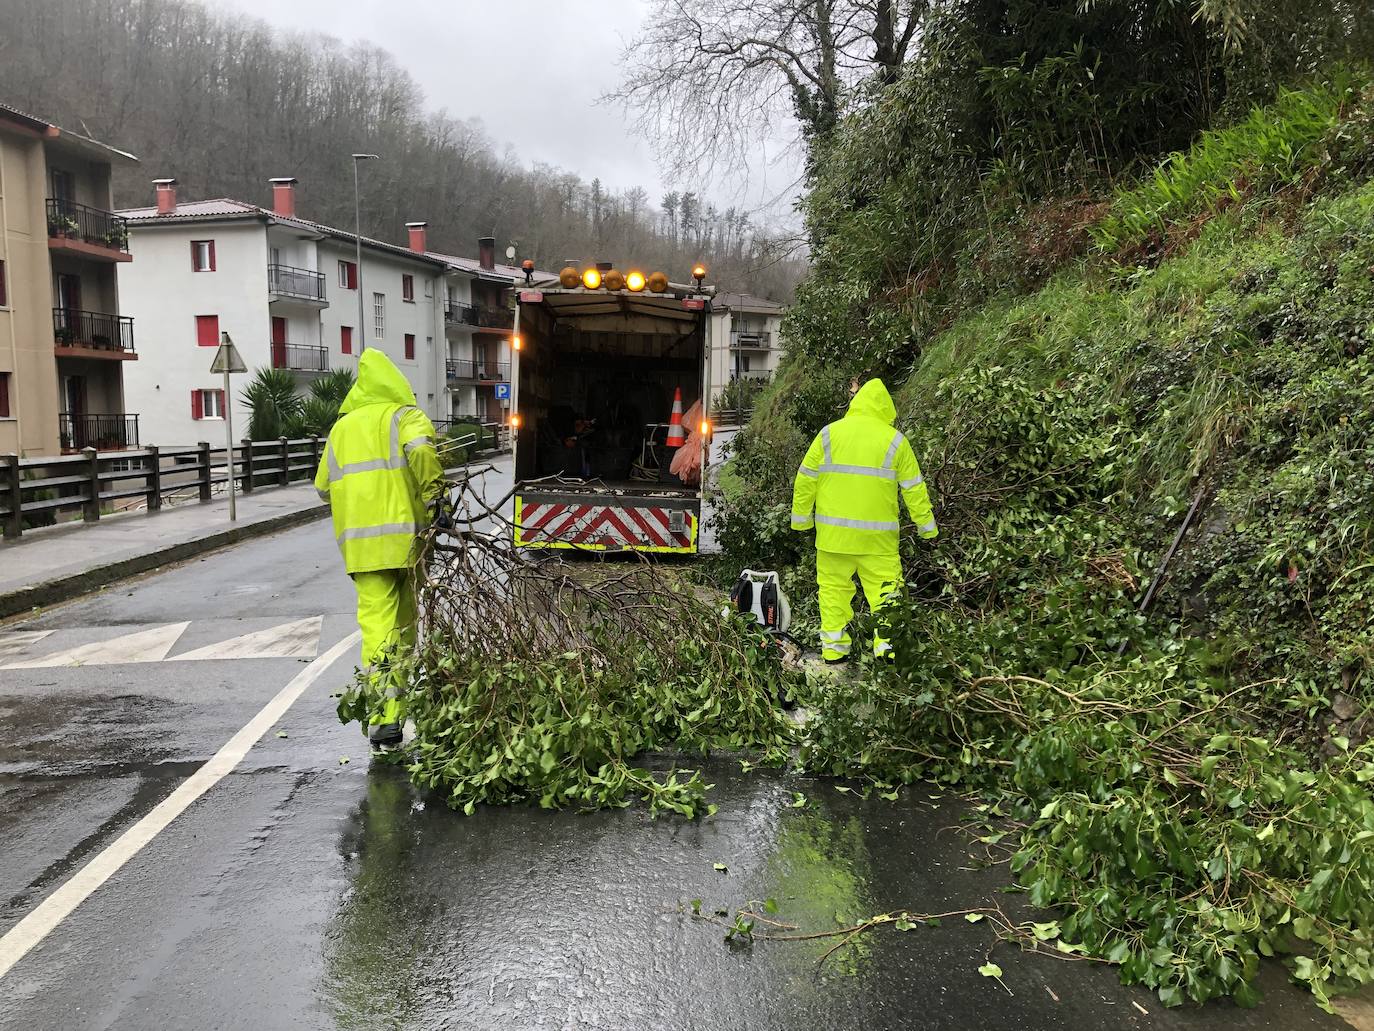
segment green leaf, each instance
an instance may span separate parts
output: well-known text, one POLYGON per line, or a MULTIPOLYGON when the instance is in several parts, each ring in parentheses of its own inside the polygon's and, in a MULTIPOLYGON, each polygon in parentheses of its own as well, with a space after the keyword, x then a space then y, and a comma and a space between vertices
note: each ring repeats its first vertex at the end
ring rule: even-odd
POLYGON ((798 792, 794 792, 792 798, 791 807, 796 808, 803 808, 807 803, 807 797, 802 793, 798 792))
POLYGON ((981 913, 966 913, 964 919, 971 924, 980 922, 986 917, 981 913))
POLYGON ((769 914, 776 914, 778 910, 778 904, 776 899, 770 897, 764 901, 764 911, 769 914))
POLYGON ((713 864, 713 869, 718 872, 727 872, 728 868, 726 864, 718 862, 713 864))
POLYGON ((999 978, 1003 977, 1003 971, 1000 966, 991 962, 989 962, 982 965, 978 968, 978 972, 984 977, 999 978))

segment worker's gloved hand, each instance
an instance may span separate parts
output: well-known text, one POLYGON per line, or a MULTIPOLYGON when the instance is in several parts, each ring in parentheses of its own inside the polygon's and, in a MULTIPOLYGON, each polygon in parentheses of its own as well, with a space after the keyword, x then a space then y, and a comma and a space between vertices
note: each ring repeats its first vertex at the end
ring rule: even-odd
POLYGON ((454 525, 453 519, 446 506, 441 504, 436 507, 433 522, 434 527, 439 530, 445 532, 452 532, 454 525))

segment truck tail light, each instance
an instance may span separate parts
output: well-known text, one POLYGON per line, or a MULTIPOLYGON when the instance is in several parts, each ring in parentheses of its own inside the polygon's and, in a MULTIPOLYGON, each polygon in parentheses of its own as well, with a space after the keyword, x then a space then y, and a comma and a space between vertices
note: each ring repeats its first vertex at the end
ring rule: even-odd
POLYGON ((512 336, 512 346, 515 351, 521 351, 523 348, 523 339, 518 335, 512 336))
POLYGON ((522 424, 522 418, 519 413, 511 413, 509 420, 509 424, 512 429, 519 429, 522 424))
POLYGON ((632 292, 639 292, 643 291, 646 285, 646 279, 643 273, 636 271, 630 271, 625 278, 625 286, 632 292))
POLYGON ((602 284, 602 273, 596 267, 590 267, 582 273, 581 280, 584 287, 589 290, 596 290, 600 288, 602 284))

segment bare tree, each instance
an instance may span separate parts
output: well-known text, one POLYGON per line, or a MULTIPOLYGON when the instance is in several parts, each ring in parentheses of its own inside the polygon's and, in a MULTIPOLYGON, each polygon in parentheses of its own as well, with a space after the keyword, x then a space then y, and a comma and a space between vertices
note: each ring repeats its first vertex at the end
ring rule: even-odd
POLYGON ((621 101, 635 116, 638 128, 649 136, 666 171, 673 178, 701 177, 725 167, 755 166, 762 143, 777 136, 778 123, 791 118, 808 153, 833 127, 864 80, 894 81, 916 40, 930 0, 655 0, 642 32, 625 51, 626 75, 620 88, 606 98, 621 101))

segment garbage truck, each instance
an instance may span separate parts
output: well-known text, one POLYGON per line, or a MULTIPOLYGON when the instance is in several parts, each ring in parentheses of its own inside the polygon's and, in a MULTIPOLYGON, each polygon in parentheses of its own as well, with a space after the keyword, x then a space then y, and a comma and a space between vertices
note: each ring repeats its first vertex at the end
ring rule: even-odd
POLYGON ((695 555, 699 550, 710 433, 711 288, 704 286, 705 268, 693 268, 693 285, 673 284, 664 273, 621 272, 606 263, 581 269, 569 263, 555 283, 518 289, 512 356, 510 414, 514 472, 514 535, 517 548, 695 555))

